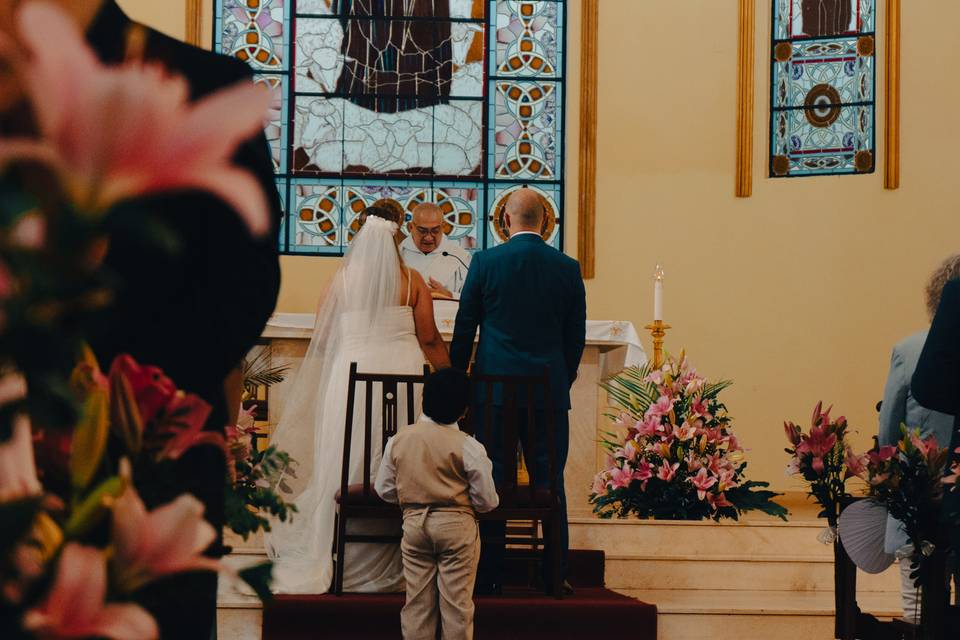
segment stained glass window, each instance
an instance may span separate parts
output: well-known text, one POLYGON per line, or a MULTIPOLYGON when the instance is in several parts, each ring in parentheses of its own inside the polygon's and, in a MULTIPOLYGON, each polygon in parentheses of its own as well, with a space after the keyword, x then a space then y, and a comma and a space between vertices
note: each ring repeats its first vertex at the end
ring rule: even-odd
POLYGON ((420 202, 435 202, 444 210, 446 235, 472 251, 504 242, 502 211, 506 196, 527 184, 540 193, 549 213, 543 232, 554 246, 562 247, 565 0, 216 0, 215 5, 215 48, 250 64, 258 80, 273 90, 274 100, 264 128, 272 151, 278 186, 286 212, 280 239, 281 251, 294 254, 342 255, 358 228, 358 217, 363 208, 382 198, 396 199, 408 213, 420 202))
POLYGON ((773 16, 771 57, 772 71, 770 176, 775 177, 790 177, 874 172, 875 163, 875 0, 773 0, 773 16))

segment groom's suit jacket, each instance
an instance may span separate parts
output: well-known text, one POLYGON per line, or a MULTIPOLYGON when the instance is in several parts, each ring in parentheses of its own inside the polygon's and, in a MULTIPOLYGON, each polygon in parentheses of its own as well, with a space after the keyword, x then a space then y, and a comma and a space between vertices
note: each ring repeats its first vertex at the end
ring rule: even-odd
POLYGON ((585 342, 586 305, 584 287, 578 262, 548 245, 537 234, 519 234, 503 245, 475 254, 461 294, 451 351, 452 366, 466 370, 478 326, 481 333, 473 372, 485 374, 532 375, 541 374, 545 366, 549 366, 553 404, 556 409, 570 409, 569 390, 576 377, 585 342))

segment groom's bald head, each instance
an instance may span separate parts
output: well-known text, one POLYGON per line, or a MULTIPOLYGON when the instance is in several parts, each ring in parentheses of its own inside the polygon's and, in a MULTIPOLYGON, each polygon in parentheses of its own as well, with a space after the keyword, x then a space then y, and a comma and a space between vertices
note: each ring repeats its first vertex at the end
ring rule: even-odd
POLYGON ((541 196, 532 189, 522 188, 513 192, 508 198, 505 205, 506 223, 511 235, 523 231, 534 231, 540 233, 545 213, 541 196))

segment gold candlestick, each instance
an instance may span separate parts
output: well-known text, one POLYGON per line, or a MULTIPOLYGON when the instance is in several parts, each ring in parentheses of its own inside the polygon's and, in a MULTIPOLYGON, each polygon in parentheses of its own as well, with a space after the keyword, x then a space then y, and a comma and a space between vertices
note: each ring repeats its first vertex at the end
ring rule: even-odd
POLYGON ((667 330, 672 327, 666 324, 661 320, 656 320, 651 324, 647 325, 645 328, 650 331, 653 338, 653 370, 660 369, 663 364, 663 343, 667 330))

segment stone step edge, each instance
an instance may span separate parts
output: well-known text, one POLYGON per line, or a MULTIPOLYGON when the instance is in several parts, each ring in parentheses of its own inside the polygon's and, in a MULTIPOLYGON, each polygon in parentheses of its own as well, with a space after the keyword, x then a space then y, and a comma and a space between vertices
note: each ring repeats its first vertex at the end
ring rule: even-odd
MULTIPOLYGON (((702 599, 696 599, 696 603, 686 604, 657 604, 650 590, 622 588, 616 588, 612 591, 656 605, 659 615, 741 616, 832 617, 836 614, 833 607, 804 608, 786 609, 774 606, 766 607, 762 605, 730 607, 709 604, 710 595, 712 591, 692 589, 678 590, 656 590, 674 592, 687 591, 693 594, 702 591, 704 595, 702 599)), ((883 619, 889 619, 903 614, 895 607, 878 611, 868 610, 871 614, 883 619)), ((784 593, 822 594, 832 599, 833 591, 808 591, 804 592, 788 591, 779 591, 784 593)), ((752 590, 732 590, 752 593, 752 590)))
POLYGON ((754 520, 726 521, 715 522, 711 520, 703 521, 685 521, 626 518, 605 519, 586 517, 574 517, 567 520, 570 526, 651 526, 674 527, 719 527, 742 528, 789 528, 810 529, 818 531, 827 527, 826 520, 809 520, 784 522, 779 520, 766 521, 754 520))
POLYGON ((786 555, 782 556, 758 554, 748 555, 724 554, 674 554, 670 555, 652 554, 638 554, 606 553, 605 557, 606 561, 660 561, 683 562, 728 562, 751 563, 779 563, 818 564, 833 564, 834 560, 832 555, 816 556, 786 555))

